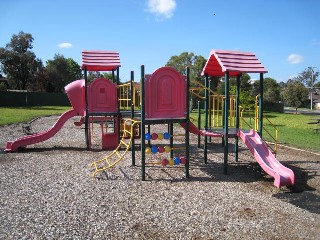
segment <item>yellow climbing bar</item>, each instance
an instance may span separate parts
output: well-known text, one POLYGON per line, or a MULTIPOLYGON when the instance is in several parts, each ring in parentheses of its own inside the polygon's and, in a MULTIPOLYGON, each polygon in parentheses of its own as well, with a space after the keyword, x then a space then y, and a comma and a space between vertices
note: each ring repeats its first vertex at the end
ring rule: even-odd
POLYGON ((93 177, 95 177, 97 173, 104 171, 112 167, 121 161, 130 148, 133 136, 134 136, 135 125, 139 124, 141 122, 131 119, 126 119, 124 123, 125 126, 129 126, 131 127, 127 129, 124 131, 128 134, 123 134, 120 142, 116 149, 110 154, 102 159, 96 161, 91 164, 91 167, 94 167, 94 170, 93 177), (124 144, 126 148, 122 154, 118 152, 124 144), (129 135, 129 139, 126 139, 128 136, 129 135))

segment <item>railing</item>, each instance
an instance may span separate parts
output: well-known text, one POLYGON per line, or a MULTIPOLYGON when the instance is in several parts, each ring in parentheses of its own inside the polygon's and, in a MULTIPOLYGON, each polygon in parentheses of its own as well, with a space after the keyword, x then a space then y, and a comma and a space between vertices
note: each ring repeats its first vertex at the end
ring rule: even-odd
MULTIPOLYGON (((209 92, 209 102, 208 106, 209 114, 209 128, 212 127, 222 127, 224 119, 223 115, 224 111, 224 103, 225 97, 224 95, 220 95, 215 92, 196 80, 192 80, 191 82, 195 85, 192 87, 190 87, 190 93, 202 100, 205 98, 201 92, 202 91, 207 89, 209 92)), ((234 127, 236 123, 235 117, 236 109, 236 99, 234 95, 230 96, 229 109, 229 127, 234 127)))
MULTIPOLYGON (((263 119, 267 120, 270 126, 274 129, 275 133, 275 137, 272 133, 271 135, 270 131, 264 126, 263 125, 263 129, 272 140, 273 142, 274 140, 274 148, 271 147, 269 143, 266 142, 266 143, 276 156, 278 148, 278 130, 274 124, 264 115, 263 114, 263 119)), ((259 124, 260 120, 259 113, 259 99, 260 95, 257 95, 255 99, 255 125, 254 127, 255 131, 259 131, 259 124)))
POLYGON ((133 85, 133 92, 132 94, 131 92, 131 82, 119 85, 118 84, 119 94, 119 98, 118 98, 120 109, 130 109, 131 105, 131 93, 132 95, 132 98, 133 104, 135 108, 139 108, 140 106, 140 93, 137 88, 136 89, 134 82, 133 85))

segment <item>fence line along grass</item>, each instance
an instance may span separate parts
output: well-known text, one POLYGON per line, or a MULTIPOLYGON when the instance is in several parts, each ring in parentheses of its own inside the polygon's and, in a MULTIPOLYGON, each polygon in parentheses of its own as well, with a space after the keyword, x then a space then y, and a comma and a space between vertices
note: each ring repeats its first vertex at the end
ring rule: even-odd
POLYGON ((0 117, 0 126, 3 125, 11 124, 21 122, 26 122, 31 120, 37 117, 55 115, 59 115, 68 110, 72 108, 71 107, 65 106, 34 106, 32 107, 0 107, 1 114, 0 117))

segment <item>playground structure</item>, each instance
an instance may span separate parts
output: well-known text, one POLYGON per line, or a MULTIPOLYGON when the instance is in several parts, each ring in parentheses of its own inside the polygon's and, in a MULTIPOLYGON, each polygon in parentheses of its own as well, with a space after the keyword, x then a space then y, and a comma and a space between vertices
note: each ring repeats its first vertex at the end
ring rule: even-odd
MULTIPOLYGON (((144 66, 141 66, 141 80, 139 89, 134 83, 134 75, 132 70, 130 83, 119 85, 119 73, 120 61, 118 52, 106 51, 83 51, 82 55, 84 75, 84 79, 75 81, 66 86, 65 89, 73 109, 63 114, 52 128, 43 133, 20 138, 7 143, 6 151, 11 152, 18 150, 18 148, 46 140, 55 134, 69 118, 80 115, 81 121, 74 123, 79 126, 85 123, 85 137, 87 149, 91 149, 92 143, 93 123, 99 123, 101 127, 102 149, 113 150, 111 154, 100 160, 93 162, 94 176, 112 167, 122 160, 131 147, 132 159, 132 165, 135 165, 135 138, 141 138, 141 178, 145 181, 146 167, 153 164, 172 165, 185 164, 185 176, 189 178, 189 132, 204 137, 204 163, 207 163, 208 138, 218 137, 223 139, 224 151, 224 173, 227 174, 228 164, 228 138, 235 138, 235 161, 238 161, 238 141, 239 137, 246 144, 262 168, 275 179, 274 184, 277 187, 294 184, 294 175, 292 171, 280 164, 262 139, 263 123, 263 74, 267 72, 253 53, 234 51, 228 51, 212 50, 202 73, 205 78, 205 85, 199 84, 198 90, 190 88, 189 69, 187 67, 187 76, 182 76, 174 69, 170 67, 162 67, 154 71, 152 75, 145 74, 144 66), (256 113, 255 129, 246 132, 240 128, 240 107, 239 98, 241 73, 260 73, 260 95, 256 113), (194 94, 200 89, 204 90, 205 121, 204 130, 190 122, 189 109, 190 91, 194 94), (150 126, 156 124, 168 124, 168 138, 170 145, 165 147, 150 143, 150 130, 150 126), (185 130, 185 147, 176 149, 173 145, 173 127, 174 123, 179 123, 185 130), (208 76, 224 77, 225 85, 225 96, 217 95, 210 90, 208 76), (112 71, 113 80, 101 78, 95 79, 90 85, 87 79, 87 71, 112 71), (146 154, 169 153, 170 158, 164 158, 160 161, 146 161, 146 154), (229 96, 229 77, 236 77, 236 96, 229 96), (135 107, 139 106, 140 101, 140 117, 135 112, 135 107), (185 156, 178 152, 174 150, 184 150, 185 156), (123 110, 131 110, 128 118, 128 113, 123 110), (210 121, 209 116, 215 116, 210 121), (222 125, 223 129, 216 129, 222 125)), ((159 140, 163 139, 163 133, 151 135, 158 136, 159 140)), ((155 141, 156 137, 151 137, 155 141)))

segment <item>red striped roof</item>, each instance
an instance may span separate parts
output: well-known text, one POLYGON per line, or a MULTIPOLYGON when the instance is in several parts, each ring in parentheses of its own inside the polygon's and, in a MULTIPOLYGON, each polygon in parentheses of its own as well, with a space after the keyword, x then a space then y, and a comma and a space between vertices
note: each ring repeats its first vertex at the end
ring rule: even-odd
POLYGON ((121 66, 120 61, 119 53, 115 51, 105 51, 87 50, 83 50, 82 53, 82 70, 86 67, 88 71, 108 71, 115 70, 119 67, 121 66))
POLYGON ((202 75, 208 74, 210 76, 224 76, 225 72, 229 71, 229 76, 235 76, 241 73, 266 73, 268 72, 257 58, 254 53, 246 52, 235 51, 221 50, 212 50, 208 59, 203 69, 202 75))

